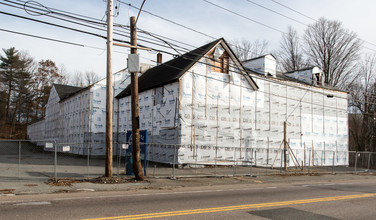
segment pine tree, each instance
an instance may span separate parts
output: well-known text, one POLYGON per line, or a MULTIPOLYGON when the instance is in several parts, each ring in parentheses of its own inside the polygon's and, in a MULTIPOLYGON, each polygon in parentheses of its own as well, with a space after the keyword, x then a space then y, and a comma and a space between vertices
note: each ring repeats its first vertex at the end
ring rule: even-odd
POLYGON ((3 91, 5 94, 5 105, 6 109, 5 114, 2 119, 7 118, 9 122, 12 100, 14 95, 15 79, 16 72, 18 71, 20 64, 19 56, 18 55, 18 51, 13 47, 8 49, 2 49, 6 56, 0 56, 0 69, 1 75, 0 79, 3 89, 4 87, 3 91))

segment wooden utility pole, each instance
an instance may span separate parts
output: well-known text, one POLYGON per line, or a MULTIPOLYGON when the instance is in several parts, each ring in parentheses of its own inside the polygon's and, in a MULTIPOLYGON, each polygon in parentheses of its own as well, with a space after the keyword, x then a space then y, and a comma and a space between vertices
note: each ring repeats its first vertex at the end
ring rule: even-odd
MULTIPOLYGON (((138 72, 131 72, 131 93, 132 115, 132 149, 133 167, 133 171, 135 175, 135 179, 140 181, 144 180, 144 177, 141 164, 140 155, 140 145, 139 122, 139 114, 138 91, 138 72)), ((136 19, 133 15, 130 19, 131 43, 132 47, 131 50, 131 54, 137 54, 137 38, 136 23, 136 19)))
POLYGON ((113 36, 113 0, 108 0, 107 9, 107 63, 106 98, 106 149, 105 172, 105 177, 112 177, 112 173, 113 155, 112 151, 113 145, 113 134, 112 130, 113 110, 113 103, 112 80, 112 58, 113 36))

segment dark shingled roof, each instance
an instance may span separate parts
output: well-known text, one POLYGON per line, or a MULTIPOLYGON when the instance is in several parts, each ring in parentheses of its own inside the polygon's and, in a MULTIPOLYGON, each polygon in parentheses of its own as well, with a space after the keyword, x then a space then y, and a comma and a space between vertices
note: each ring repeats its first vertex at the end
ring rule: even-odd
POLYGON ((53 85, 55 88, 56 92, 57 92, 60 99, 61 100, 62 100, 70 96, 70 95, 75 93, 83 89, 83 87, 79 87, 66 85, 57 84, 53 84, 53 85))
MULTIPOLYGON (((157 66, 148 70, 140 76, 138 80, 139 84, 139 92, 145 91, 149 89, 165 85, 176 81, 187 71, 201 58, 220 41, 224 39, 222 38, 219 39, 189 52, 167 62, 157 66)), ((130 84, 127 88, 117 95, 116 98, 120 98, 128 96, 131 94, 131 88, 130 84)))

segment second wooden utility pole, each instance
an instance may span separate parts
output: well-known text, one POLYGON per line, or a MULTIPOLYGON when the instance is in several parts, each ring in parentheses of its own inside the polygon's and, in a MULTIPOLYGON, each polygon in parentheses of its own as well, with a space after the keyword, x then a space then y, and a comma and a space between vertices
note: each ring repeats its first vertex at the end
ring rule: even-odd
POLYGON ((106 86, 106 149, 105 172, 105 177, 112 177, 112 173, 113 155, 112 156, 113 140, 112 124, 113 116, 113 108, 112 75, 112 59, 113 37, 113 10, 112 12, 113 6, 113 0, 108 0, 107 9, 107 72, 106 77, 107 75, 106 86))
MULTIPOLYGON (((131 72, 131 93, 132 127, 132 149, 133 167, 133 171, 135 175, 135 179, 140 181, 144 180, 144 176, 142 170, 141 162, 140 157, 140 145, 139 122, 139 114, 138 91, 138 72, 131 72)), ((133 15, 130 19, 131 43, 132 47, 131 50, 131 54, 137 54, 137 38, 136 23, 136 19, 133 15)))

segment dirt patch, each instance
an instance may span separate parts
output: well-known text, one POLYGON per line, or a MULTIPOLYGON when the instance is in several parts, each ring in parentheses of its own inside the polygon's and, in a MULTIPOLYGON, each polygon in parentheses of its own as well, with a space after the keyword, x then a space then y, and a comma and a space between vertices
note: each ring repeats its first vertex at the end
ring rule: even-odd
POLYGON ((113 177, 111 178, 105 177, 101 176, 103 177, 99 177, 92 179, 88 179, 87 182, 95 183, 100 184, 116 184, 136 182, 133 178, 127 177, 113 177))
POLYGON ((78 191, 70 190, 57 190, 59 191, 55 191, 55 193, 71 193, 76 192, 78 191))
POLYGON ((23 186, 33 187, 38 186, 38 184, 26 184, 23 186))
POLYGON ((13 194, 15 190, 16 189, 0 189, 0 194, 13 194))
MULTIPOLYGON (((51 186, 70 186, 74 183, 79 183, 86 182, 98 184, 114 184, 133 183, 137 181, 133 178, 129 177, 114 177, 110 178, 102 176, 102 177, 93 178, 89 179, 67 179, 69 178, 60 179, 54 180, 56 179, 49 179, 46 183, 51 186)), ((149 182, 148 180, 144 180, 143 182, 149 182)))
POLYGON ((320 173, 316 173, 313 172, 309 173, 287 173, 273 174, 269 176, 279 176, 283 177, 296 176, 321 176, 324 174, 320 173))
POLYGON ((58 180, 53 179, 49 179, 46 183, 51 186, 71 186, 73 182, 74 183, 78 183, 83 181, 72 179, 56 179, 58 180))

